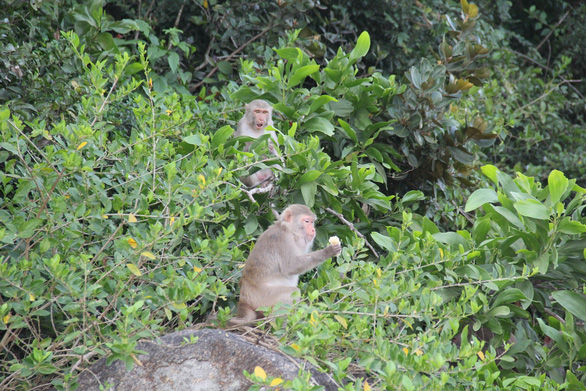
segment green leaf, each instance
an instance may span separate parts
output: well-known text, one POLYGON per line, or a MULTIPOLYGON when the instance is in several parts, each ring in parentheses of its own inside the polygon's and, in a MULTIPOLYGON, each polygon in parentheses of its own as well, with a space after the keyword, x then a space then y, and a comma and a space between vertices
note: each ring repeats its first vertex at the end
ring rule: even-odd
POLYGON ((358 138, 357 140, 356 132, 352 129, 348 123, 343 120, 339 118, 338 121, 343 131, 354 143, 358 143, 358 138))
POLYGON ((523 300, 527 298, 522 291, 516 288, 508 288, 499 294, 493 304, 494 308, 502 304, 507 304, 512 303, 523 300))
POLYGON ((227 125, 219 129, 215 132, 212 138, 212 148, 216 148, 220 145, 225 143, 228 138, 234 133, 234 131, 231 126, 227 125))
POLYGON ((1 147, 14 154, 19 156, 19 153, 17 149, 11 144, 7 142, 2 142, 1 144, 0 142, 0 147, 1 147))
POLYGON ((312 182, 316 180, 321 175, 321 171, 315 170, 311 170, 306 172, 305 172, 297 182, 297 186, 299 187, 306 183, 312 182))
POLYGON ((193 145, 201 145, 202 142, 199 134, 195 134, 193 135, 187 136, 183 138, 183 141, 188 144, 193 145))
POLYGON ((368 53, 370 46, 370 37, 367 31, 362 32, 357 41, 356 45, 350 54, 349 59, 351 63, 366 55, 368 53))
POLYGON ((296 70, 294 74, 290 78, 288 84, 288 88, 292 88, 296 86, 302 82, 306 77, 316 72, 320 69, 319 65, 306 65, 296 70))
POLYGON ((492 309, 488 312, 487 316, 498 317, 503 317, 509 315, 511 311, 509 307, 507 306, 497 306, 492 309))
POLYGON ((412 202, 421 201, 425 199, 425 197, 424 193, 418 190, 411 190, 405 194, 401 200, 402 203, 407 203, 412 202))
POLYGON ((571 222, 570 217, 565 217, 560 223, 558 227, 559 231, 564 233, 576 235, 586 232, 586 225, 583 224, 577 221, 572 221, 571 222))
POLYGON ((310 182, 302 185, 300 189, 305 203, 308 207, 312 208, 315 202, 315 196, 317 192, 317 184, 314 182, 310 182))
POLYGON ((173 73, 176 73, 179 65, 180 59, 178 54, 174 52, 171 52, 168 57, 168 63, 173 73))
POLYGON ((372 232, 371 235, 372 239, 381 247, 386 250, 390 252, 393 252, 397 250, 396 244, 394 240, 388 236, 383 235, 377 232, 372 232))
POLYGON ((474 162, 474 155, 466 151, 461 149, 462 147, 459 148, 455 147, 450 147, 450 150, 454 159, 458 162, 468 165, 474 162))
POLYGON ((563 173, 557 170, 553 170, 550 174, 548 178, 548 186, 550 195, 551 205, 554 206, 558 203, 563 195, 566 191, 568 186, 569 180, 565 177, 563 173))
POLYGON ((304 125, 308 132, 312 133, 315 132, 319 132, 323 133, 328 136, 334 136, 334 126, 326 119, 322 117, 314 117, 305 122, 304 125))
POLYGON ((135 275, 140 277, 142 274, 136 265, 132 264, 133 263, 128 263, 127 266, 130 271, 135 275))
POLYGON ((277 49, 275 50, 278 56, 284 59, 290 60, 294 60, 298 58, 302 51, 298 48, 283 48, 281 49, 277 49))
POLYGON ((439 232, 441 233, 436 233, 432 235, 434 239, 442 243, 457 246, 461 245, 465 248, 469 248, 469 244, 466 239, 457 233, 453 232, 447 232, 443 233, 439 232))
POLYGON ((226 61, 221 61, 216 64, 216 65, 222 74, 229 75, 233 74, 232 73, 232 65, 230 62, 226 61))
POLYGON ((311 104, 309 113, 313 113, 319 108, 328 103, 332 101, 337 101, 335 98, 328 95, 322 95, 315 99, 311 104))
POLYGON ((144 65, 139 62, 135 62, 130 64, 124 70, 127 75, 132 75, 141 71, 144 70, 144 65))
POLYGON ((483 174, 493 181, 494 184, 498 184, 497 174, 498 170, 495 166, 491 165, 486 165, 481 167, 481 170, 483 174))
POLYGON ((551 212, 548 208, 538 201, 531 199, 521 200, 515 203, 514 206, 518 213, 523 216, 543 220, 549 220, 551 212))
POLYGON ((490 189, 479 189, 470 195, 465 207, 465 211, 468 212, 474 210, 487 203, 493 203, 498 202, 498 195, 494 190, 490 189))
POLYGON ((565 290, 561 291, 556 291, 552 292, 552 295, 557 302, 568 311, 573 315, 585 321, 586 321, 586 298, 585 296, 575 292, 565 290))

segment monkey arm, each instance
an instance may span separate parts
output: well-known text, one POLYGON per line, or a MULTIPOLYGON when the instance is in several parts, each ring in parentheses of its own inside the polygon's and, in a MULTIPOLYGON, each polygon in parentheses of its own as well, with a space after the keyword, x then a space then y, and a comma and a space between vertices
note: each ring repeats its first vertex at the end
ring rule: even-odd
POLYGON ((331 245, 323 249, 306 254, 293 257, 292 256, 293 262, 289 262, 282 265, 281 268, 282 273, 286 275, 299 275, 316 267, 326 260, 341 253, 341 245, 331 245))

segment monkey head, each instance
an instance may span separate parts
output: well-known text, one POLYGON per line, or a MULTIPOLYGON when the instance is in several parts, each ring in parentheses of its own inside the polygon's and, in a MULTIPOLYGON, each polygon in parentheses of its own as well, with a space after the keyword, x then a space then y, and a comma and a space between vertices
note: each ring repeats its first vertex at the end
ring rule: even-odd
POLYGON ((258 131, 263 130, 269 123, 269 121, 272 117, 272 108, 266 101, 262 100, 254 100, 249 104, 245 105, 246 111, 247 121, 250 127, 254 128, 258 131))

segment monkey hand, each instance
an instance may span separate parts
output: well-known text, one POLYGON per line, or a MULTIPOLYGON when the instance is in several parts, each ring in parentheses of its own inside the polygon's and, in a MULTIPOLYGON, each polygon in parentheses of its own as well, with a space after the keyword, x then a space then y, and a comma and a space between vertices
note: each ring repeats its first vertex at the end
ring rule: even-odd
POLYGON ((335 244, 331 244, 325 249, 330 257, 337 256, 341 254, 342 248, 341 244, 339 243, 335 244))

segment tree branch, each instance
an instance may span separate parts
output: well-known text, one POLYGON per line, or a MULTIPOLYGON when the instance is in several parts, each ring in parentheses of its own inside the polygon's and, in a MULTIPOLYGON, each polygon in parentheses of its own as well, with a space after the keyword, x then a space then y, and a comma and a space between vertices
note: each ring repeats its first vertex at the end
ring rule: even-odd
MULTIPOLYGON (((275 26, 274 24, 271 24, 268 26, 259 33, 247 41, 241 46, 232 53, 226 58, 226 61, 230 61, 233 58, 250 44, 260 38, 275 26)), ((204 84, 206 79, 212 76, 218 70, 218 66, 215 66, 200 82, 193 86, 189 88, 192 93, 199 88, 204 84)))
POLYGON ((345 219, 343 215, 336 212, 330 208, 324 208, 326 211, 332 214, 337 217, 340 221, 346 225, 361 238, 365 241, 365 245, 371 250, 374 256, 378 258, 380 256, 379 255, 376 251, 370 244, 364 235, 359 232, 354 226, 352 223, 345 219))

